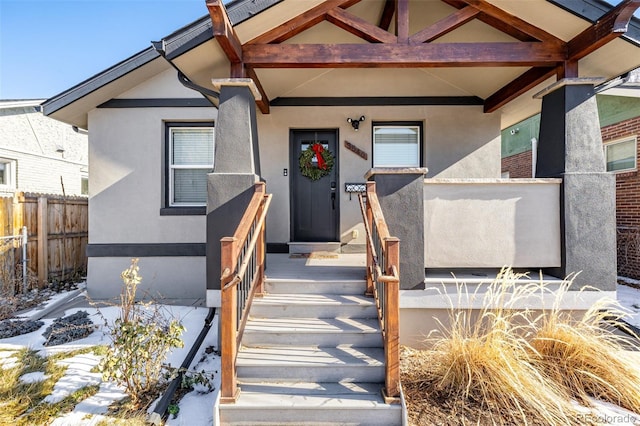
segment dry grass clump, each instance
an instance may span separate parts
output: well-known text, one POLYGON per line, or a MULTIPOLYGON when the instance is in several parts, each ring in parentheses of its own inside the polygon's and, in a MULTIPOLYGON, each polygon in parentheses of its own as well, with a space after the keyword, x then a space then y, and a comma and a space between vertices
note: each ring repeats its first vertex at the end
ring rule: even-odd
MULTIPOLYGON (((640 370, 636 364, 622 353, 624 349, 640 350, 638 347, 633 347, 630 341, 613 333, 608 329, 602 327, 605 322, 620 324, 620 320, 626 315, 615 301, 603 300, 590 308, 580 319, 573 319, 569 314, 560 312, 556 304, 553 309, 541 316, 536 332, 531 342, 532 346, 541 357, 538 361, 539 367, 547 376, 567 389, 573 397, 582 403, 589 405, 589 396, 618 405, 636 413, 640 413, 640 370)), ((558 291, 557 302, 567 291, 568 285, 558 291)))
MULTIPOLYGON (((426 343, 431 349, 422 352, 423 361, 419 361, 421 373, 412 379, 420 382, 419 386, 430 391, 434 398, 442 400, 463 400, 474 405, 491 419, 491 424, 578 424, 567 394, 564 389, 539 372, 533 361, 536 355, 525 335, 531 326, 529 311, 513 308, 518 301, 531 295, 534 290, 531 286, 515 285, 519 276, 508 269, 503 270, 482 296, 482 306, 474 316, 471 310, 459 310, 451 307, 448 327, 441 326, 437 337, 430 336, 426 343)), ((458 294, 465 294, 472 304, 478 295, 466 293, 466 287, 460 287, 458 294)))

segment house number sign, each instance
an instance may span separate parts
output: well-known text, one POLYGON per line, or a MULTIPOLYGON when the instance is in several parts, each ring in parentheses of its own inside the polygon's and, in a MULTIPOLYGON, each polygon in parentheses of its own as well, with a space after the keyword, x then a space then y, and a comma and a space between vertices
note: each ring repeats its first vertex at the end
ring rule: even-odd
POLYGON ((346 148, 360 157, 365 160, 367 160, 368 156, 368 154, 354 145, 349 142, 345 140, 344 144, 345 148, 346 148))

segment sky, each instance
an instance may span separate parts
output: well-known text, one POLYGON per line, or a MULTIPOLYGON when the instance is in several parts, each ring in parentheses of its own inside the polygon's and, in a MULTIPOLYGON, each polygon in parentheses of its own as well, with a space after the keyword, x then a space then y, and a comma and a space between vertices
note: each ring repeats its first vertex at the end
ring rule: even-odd
POLYGON ((0 0, 0 99, 44 99, 54 96, 144 49, 150 46, 151 41, 159 40, 180 28, 209 13, 203 0, 0 0))
MULTIPOLYGON (((0 99, 46 99, 62 92, 119 62, 150 46, 150 42, 159 40, 180 28, 208 14, 204 0, 0 0, 0 99)), ((608 0, 614 5, 621 0, 608 0)))

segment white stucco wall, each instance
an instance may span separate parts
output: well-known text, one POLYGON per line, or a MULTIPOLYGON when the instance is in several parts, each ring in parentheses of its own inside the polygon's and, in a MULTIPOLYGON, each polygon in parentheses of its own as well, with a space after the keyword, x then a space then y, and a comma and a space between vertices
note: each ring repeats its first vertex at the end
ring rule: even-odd
POLYGON ((484 114, 481 107, 471 106, 442 107, 438 106, 378 106, 373 107, 272 107, 269 115, 258 115, 260 152, 263 174, 267 181, 267 190, 274 195, 267 226, 268 242, 288 242, 290 233, 289 222, 289 177, 283 176, 283 169, 290 167, 289 150, 289 129, 338 129, 339 162, 340 226, 342 244, 364 244, 364 234, 357 196, 344 193, 344 182, 364 182, 364 174, 372 167, 372 121, 415 121, 423 123, 424 138, 423 163, 429 170, 428 177, 500 178, 500 118, 498 114, 484 114), (366 161, 344 147, 345 140, 368 153, 366 161), (348 117, 355 118, 363 115, 367 118, 357 131, 346 121, 348 117), (352 239, 352 230, 358 230, 358 239, 352 239))

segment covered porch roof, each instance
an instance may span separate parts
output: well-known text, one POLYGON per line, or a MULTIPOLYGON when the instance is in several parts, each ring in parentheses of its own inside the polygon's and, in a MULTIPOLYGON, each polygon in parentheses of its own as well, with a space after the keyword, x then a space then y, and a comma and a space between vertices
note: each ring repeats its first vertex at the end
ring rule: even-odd
MULTIPOLYGON (((252 77, 262 94, 257 106, 267 115, 271 107, 317 105, 482 105, 486 113, 501 112, 503 128, 540 111, 540 103, 532 95, 557 80, 566 77, 599 77, 611 79, 640 66, 640 21, 631 16, 640 6, 640 0, 623 0, 616 8, 601 0, 364 0, 236 0, 224 6, 222 0, 207 0, 209 15, 177 31, 125 61, 46 101, 43 105, 45 114, 77 126, 87 128, 87 112, 173 66, 183 74, 183 82, 213 91, 212 78, 252 77)), ((215 94, 205 90, 205 96, 215 104, 215 94)))

